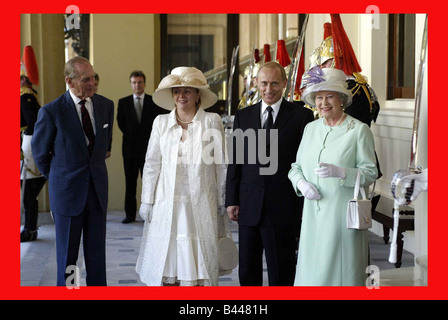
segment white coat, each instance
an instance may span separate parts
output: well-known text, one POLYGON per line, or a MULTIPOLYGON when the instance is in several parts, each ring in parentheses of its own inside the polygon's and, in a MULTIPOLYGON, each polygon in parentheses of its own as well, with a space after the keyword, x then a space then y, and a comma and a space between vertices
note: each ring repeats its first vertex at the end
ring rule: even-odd
POLYGON ((224 132, 221 118, 216 113, 207 113, 200 107, 188 129, 188 139, 183 143, 189 143, 190 154, 184 158, 178 158, 179 143, 181 139, 182 129, 177 123, 174 109, 170 114, 160 115, 154 120, 153 127, 148 146, 142 180, 142 203, 153 204, 153 213, 151 223, 145 222, 139 256, 137 261, 136 270, 143 282, 150 286, 158 286, 162 285, 163 272, 168 250, 172 223, 176 170, 178 161, 187 161, 191 200, 195 223, 205 264, 207 269, 211 285, 218 285, 219 262, 217 249, 218 237, 218 205, 224 205, 225 179, 226 173, 224 132))

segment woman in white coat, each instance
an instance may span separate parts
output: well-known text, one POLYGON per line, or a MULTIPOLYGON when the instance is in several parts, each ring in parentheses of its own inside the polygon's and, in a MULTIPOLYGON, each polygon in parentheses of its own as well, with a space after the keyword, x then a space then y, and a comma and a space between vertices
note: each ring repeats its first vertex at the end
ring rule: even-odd
POLYGON ((360 186, 367 187, 377 179, 377 170, 373 135, 368 126, 345 113, 343 108, 351 104, 352 96, 347 88, 346 77, 342 70, 316 67, 309 70, 304 78, 307 86, 302 96, 306 104, 317 108, 321 118, 306 125, 296 159, 288 175, 298 195, 305 197, 299 247, 298 261, 295 282, 295 286, 365 286, 366 268, 369 263, 368 230, 347 229, 346 217, 348 203, 353 197, 358 169, 360 173, 360 186))
POLYGON ((225 213, 224 202, 225 178, 226 172, 224 134, 221 116, 203 111, 217 102, 217 96, 209 89, 206 78, 199 69, 188 67, 178 67, 162 80, 153 96, 154 102, 161 107, 172 110, 169 114, 158 116, 154 121, 147 151, 142 180, 142 202, 139 213, 145 221, 141 246, 136 268, 142 282, 150 286, 169 285, 183 285, 187 286, 204 285, 218 286, 219 265, 218 258, 218 214, 225 213))

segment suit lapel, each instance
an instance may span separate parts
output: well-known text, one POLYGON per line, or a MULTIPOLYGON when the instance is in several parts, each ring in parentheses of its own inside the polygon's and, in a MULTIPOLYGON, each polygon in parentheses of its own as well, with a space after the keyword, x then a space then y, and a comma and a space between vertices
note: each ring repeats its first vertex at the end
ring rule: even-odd
POLYGON ((98 100, 96 95, 95 95, 91 98, 92 100, 93 110, 95 122, 95 127, 96 133, 94 149, 96 147, 97 143, 95 142, 100 141, 101 141, 101 134, 103 133, 104 117, 104 111, 98 100))
MULTIPOLYGON (((129 99, 128 106, 128 111, 134 125, 138 127, 139 125, 138 118, 137 120, 137 115, 135 110, 134 99, 133 95, 131 95, 129 99)), ((143 110, 142 112, 142 119, 143 117, 143 110)), ((144 101, 146 100, 145 98, 144 101)), ((144 107, 143 108, 144 110, 144 107)))
POLYGON ((251 122, 251 127, 255 129, 255 130, 260 129, 261 129, 261 116, 260 118, 261 110, 261 102, 260 102, 256 104, 255 104, 252 109, 251 122))
POLYGON ((285 103, 285 101, 283 100, 280 107, 279 112, 274 123, 273 129, 278 129, 283 127, 289 120, 290 119, 289 114, 291 110, 289 104, 285 103))
POLYGON ((143 123, 146 116, 149 114, 150 110, 150 99, 149 95, 145 94, 144 96, 142 112, 142 118, 141 123, 143 123))

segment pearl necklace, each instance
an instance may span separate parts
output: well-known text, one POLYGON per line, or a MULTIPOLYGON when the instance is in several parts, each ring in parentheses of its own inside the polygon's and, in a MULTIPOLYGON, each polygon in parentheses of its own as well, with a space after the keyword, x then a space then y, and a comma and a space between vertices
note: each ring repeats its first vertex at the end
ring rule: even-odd
POLYGON ((325 121, 327 125, 328 126, 332 127, 339 126, 341 122, 342 122, 345 117, 346 114, 344 112, 342 115, 336 124, 337 125, 331 126, 330 126, 326 118, 325 121))
POLYGON ((194 121, 192 121, 195 115, 193 115, 192 119, 191 119, 188 121, 184 121, 179 118, 177 113, 177 109, 175 112, 175 114, 177 121, 178 121, 183 124, 190 124, 194 121))
POLYGON ((180 123, 185 124, 191 124, 192 123, 192 119, 189 121, 182 121, 181 118, 180 120, 176 114, 176 118, 180 123))

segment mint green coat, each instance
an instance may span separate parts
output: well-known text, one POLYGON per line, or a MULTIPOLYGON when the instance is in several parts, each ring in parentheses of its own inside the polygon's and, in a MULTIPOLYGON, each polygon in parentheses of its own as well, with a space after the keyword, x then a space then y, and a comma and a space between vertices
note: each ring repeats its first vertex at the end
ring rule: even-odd
POLYGON ((366 277, 365 270, 369 263, 368 258, 368 231, 353 230, 346 227, 346 215, 348 201, 353 198, 354 188, 358 167, 361 172, 361 186, 367 187, 375 181, 378 173, 376 163, 374 140, 372 132, 367 125, 347 115, 345 121, 337 127, 330 127, 325 124, 323 119, 318 119, 306 126, 296 159, 288 175, 298 196, 302 196, 296 185, 299 179, 304 179, 316 186, 321 196, 321 200, 311 200, 305 199, 304 204, 297 267, 295 281, 295 286, 364 286, 366 277), (329 163, 346 169, 346 178, 342 179, 332 177, 326 178, 320 178, 313 172, 320 162, 329 163))

